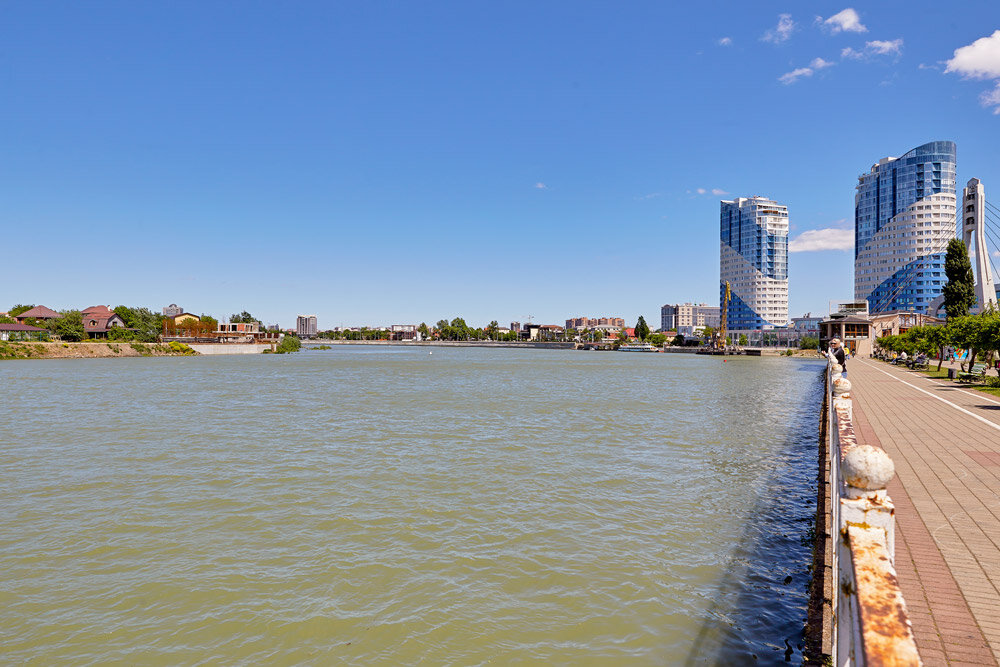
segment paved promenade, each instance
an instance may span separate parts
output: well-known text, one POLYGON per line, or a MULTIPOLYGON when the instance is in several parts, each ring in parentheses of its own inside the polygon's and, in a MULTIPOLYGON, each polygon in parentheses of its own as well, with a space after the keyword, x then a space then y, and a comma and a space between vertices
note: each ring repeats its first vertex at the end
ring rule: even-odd
POLYGON ((851 359, 847 363, 855 408, 855 422, 860 442, 883 447, 895 463, 897 475, 887 488, 896 508, 896 566, 921 656, 926 665, 997 665, 1000 658, 1000 398, 929 378, 920 373, 865 359, 851 359))

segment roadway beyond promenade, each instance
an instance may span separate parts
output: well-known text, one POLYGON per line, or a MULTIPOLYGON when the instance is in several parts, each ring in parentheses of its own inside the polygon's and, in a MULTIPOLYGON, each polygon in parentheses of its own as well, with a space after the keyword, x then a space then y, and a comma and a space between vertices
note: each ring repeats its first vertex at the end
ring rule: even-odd
POLYGON ((921 373, 898 368, 882 362, 855 358, 847 363, 854 401, 855 424, 860 442, 883 447, 895 463, 896 476, 887 488, 896 508, 896 542, 895 563, 921 657, 926 665, 964 664, 997 665, 1000 658, 1000 400, 995 396, 929 378, 921 373))

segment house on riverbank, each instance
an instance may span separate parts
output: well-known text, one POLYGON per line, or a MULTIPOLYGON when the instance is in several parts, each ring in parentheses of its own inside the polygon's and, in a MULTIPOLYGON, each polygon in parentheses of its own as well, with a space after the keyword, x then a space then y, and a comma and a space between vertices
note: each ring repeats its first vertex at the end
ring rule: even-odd
POLYGON ((0 323, 0 341, 42 340, 47 338, 48 333, 46 329, 41 328, 19 323, 0 323))
POLYGON ((38 305, 14 317, 19 324, 25 324, 26 320, 30 319, 47 322, 53 320, 61 318, 61 314, 42 305, 38 305))
POLYGON ((81 312, 84 329, 89 338, 107 338, 109 331, 116 328, 127 328, 123 319, 107 306, 100 305, 89 307, 81 312))

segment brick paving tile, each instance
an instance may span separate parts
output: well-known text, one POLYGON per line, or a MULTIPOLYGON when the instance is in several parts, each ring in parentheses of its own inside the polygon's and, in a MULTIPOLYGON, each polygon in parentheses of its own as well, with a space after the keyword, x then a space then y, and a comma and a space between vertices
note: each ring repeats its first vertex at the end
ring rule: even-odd
POLYGON ((896 509, 896 564, 900 585, 907 603, 917 645, 925 665, 997 665, 1000 654, 1000 468, 1000 428, 1000 406, 977 395, 880 362, 857 360, 850 369, 856 431, 860 442, 884 448, 896 465, 896 476, 887 487, 896 509))

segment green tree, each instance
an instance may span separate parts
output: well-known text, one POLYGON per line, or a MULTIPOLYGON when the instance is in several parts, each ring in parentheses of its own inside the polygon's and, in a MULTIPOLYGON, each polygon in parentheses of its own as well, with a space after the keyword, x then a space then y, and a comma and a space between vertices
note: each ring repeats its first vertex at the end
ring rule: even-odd
POLYGON ((72 310, 74 311, 64 311, 61 318, 54 321, 54 331, 63 340, 77 342, 83 340, 86 336, 80 311, 72 310))
POLYGON ((808 336, 804 336, 799 340, 799 345, 800 349, 804 350, 813 349, 817 349, 820 341, 816 338, 808 336))
POLYGON ((301 346, 301 341, 296 335, 286 334, 276 348, 276 352, 279 354, 291 353, 300 350, 301 346))
POLYGON ((748 338, 746 334, 740 334, 739 337, 739 345, 742 346, 747 346, 748 344, 748 338))
POLYGON ((34 305, 17 304, 9 309, 8 314, 12 317, 16 317, 21 314, 35 307, 34 305))
POLYGON ((961 239, 955 238, 948 242, 945 261, 945 272, 948 282, 943 286, 944 306, 948 319, 962 317, 968 315, 970 310, 976 303, 973 273, 967 247, 961 239))
POLYGON ((645 320, 643 316, 640 315, 634 329, 636 337, 643 341, 646 339, 650 332, 650 329, 645 320))
POLYGON ((163 330, 164 316, 143 307, 135 308, 123 306, 117 306, 114 310, 124 321, 126 327, 132 331, 116 334, 120 337, 124 336, 144 342, 155 342, 163 330))
POLYGON ((683 346, 685 343, 685 338, 682 334, 677 334, 674 338, 671 344, 674 346, 683 346))
POLYGON ((231 315, 229 319, 230 323, 246 323, 251 324, 260 322, 260 320, 249 313, 249 312, 245 310, 238 314, 231 315))
POLYGON ((469 338, 471 332, 470 329, 463 318, 454 318, 449 325, 451 330, 451 336, 453 340, 465 340, 469 338))
POLYGON ((428 327, 426 323, 422 322, 417 329, 418 331, 425 340, 430 338, 430 332, 428 327))
POLYGON ((667 338, 664 334, 660 333, 653 333, 648 336, 648 342, 653 345, 657 347, 661 347, 666 342, 667 338))

